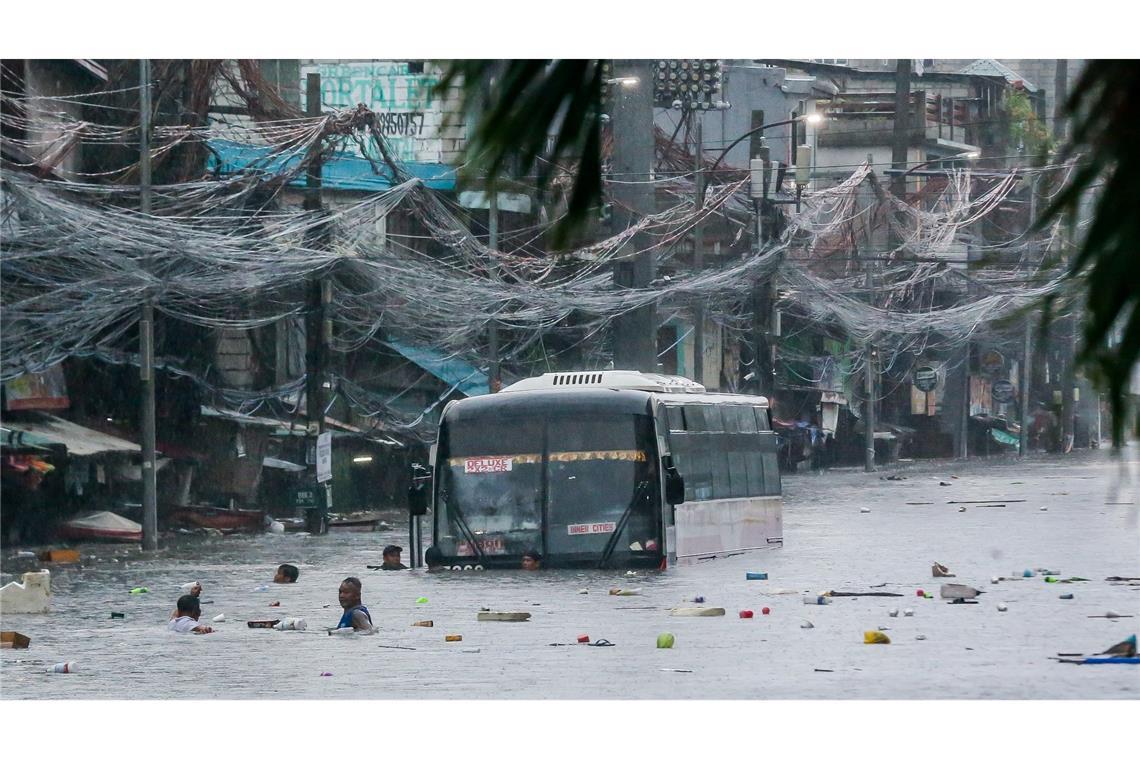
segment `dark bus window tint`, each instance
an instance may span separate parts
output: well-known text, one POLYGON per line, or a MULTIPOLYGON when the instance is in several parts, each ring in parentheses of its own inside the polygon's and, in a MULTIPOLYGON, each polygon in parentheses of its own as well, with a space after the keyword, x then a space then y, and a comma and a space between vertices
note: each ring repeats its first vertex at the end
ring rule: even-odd
POLYGON ((763 472, 762 456, 759 451, 750 451, 745 453, 745 461, 748 483, 748 494, 751 496, 758 496, 766 494, 763 472))
POLYGON ((724 432, 725 426, 722 407, 713 405, 704 407, 706 429, 711 432, 724 432))
POLYGON ((705 407, 693 405, 689 405, 684 407, 685 420, 688 426, 687 430, 694 432, 703 432, 708 430, 705 421, 705 407))
POLYGON ((764 432, 770 429, 768 417, 768 409, 757 406, 753 407, 758 431, 764 432))
POLYGON ((684 432, 686 429, 684 413, 683 407, 677 406, 666 406, 670 432, 684 432))
POLYGON ((725 432, 736 433, 741 432, 739 411, 747 408, 736 406, 726 406, 722 408, 723 423, 725 432))
POLYGON ((743 497, 748 495, 748 489, 747 474, 745 460, 745 453, 740 451, 732 451, 727 454, 728 459, 730 486, 730 495, 733 497, 743 497))
POLYGON ((698 448, 692 452, 688 458, 689 472, 681 471, 686 481, 686 494, 691 496, 694 501, 713 499, 713 486, 709 452, 698 448))
POLYGON ((780 484, 776 452, 770 452, 762 454, 763 467, 765 479, 765 495, 775 495, 780 493, 780 484))
POLYGON ((552 417, 549 424, 549 446, 551 451, 632 450, 638 448, 634 415, 605 417, 584 415, 573 417, 552 417))
POLYGON ((740 428, 740 432, 747 433, 753 433, 757 432, 756 419, 752 406, 742 406, 733 407, 733 412, 738 418, 738 423, 740 428))
POLYGON ((542 424, 540 420, 528 419, 490 419, 446 424, 447 456, 490 456, 512 454, 540 454, 542 450, 542 424))
POLYGON ((717 499, 729 498, 732 494, 731 483, 729 477, 728 457, 725 451, 712 451, 710 455, 713 485, 713 493, 712 498, 717 499))

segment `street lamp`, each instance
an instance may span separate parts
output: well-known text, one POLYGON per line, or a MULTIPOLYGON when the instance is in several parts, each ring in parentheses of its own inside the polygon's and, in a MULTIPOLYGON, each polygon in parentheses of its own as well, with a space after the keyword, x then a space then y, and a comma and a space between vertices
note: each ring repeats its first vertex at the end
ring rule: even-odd
POLYGON ((624 87, 629 87, 637 85, 641 79, 635 76, 630 76, 626 77, 620 77, 603 80, 606 85, 620 85, 624 87))
POLYGON ((923 167, 936 162, 954 160, 962 158, 965 159, 976 159, 980 157, 980 153, 976 151, 967 151, 958 154, 930 159, 917 164, 903 172, 900 178, 900 182, 913 172, 923 167))

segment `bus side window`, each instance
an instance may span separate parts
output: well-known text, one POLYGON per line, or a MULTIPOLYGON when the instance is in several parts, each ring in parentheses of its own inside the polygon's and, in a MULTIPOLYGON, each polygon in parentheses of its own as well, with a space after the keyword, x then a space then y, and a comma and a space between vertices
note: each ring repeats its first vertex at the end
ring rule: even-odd
POLYGON ((752 408, 755 414, 757 430, 761 432, 766 432, 770 430, 770 427, 768 417, 768 409, 758 406, 752 408))
POLYGON ((709 429, 706 424, 705 419, 705 407, 694 405, 688 405, 684 407, 684 418, 687 425, 686 430, 690 432, 705 432, 709 429))
POLYGON ((758 430, 757 426, 756 417, 751 407, 741 405, 732 407, 732 411, 738 419, 739 432, 751 434, 755 434, 758 430))
POLYGON ((684 408, 679 406, 667 406, 665 408, 667 417, 669 430, 672 432, 684 432, 687 430, 684 412, 684 408))

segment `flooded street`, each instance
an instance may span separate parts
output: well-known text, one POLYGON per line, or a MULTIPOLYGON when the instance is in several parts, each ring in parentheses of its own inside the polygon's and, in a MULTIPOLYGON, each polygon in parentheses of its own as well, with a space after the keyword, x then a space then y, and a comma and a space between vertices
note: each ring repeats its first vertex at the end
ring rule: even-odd
MULTIPOLYGON (((0 687, 4 699, 550 698, 939 699, 1134 699, 1140 696, 1140 673, 1135 666, 1077 666, 1048 659, 1062 652, 1097 653, 1137 632, 1138 618, 1091 618, 1109 611, 1140 617, 1140 586, 1107 583, 1106 576, 1140 576, 1136 446, 1132 446, 1124 469, 1105 452, 995 463, 926 464, 872 474, 851 471, 785 478, 784 548, 657 573, 613 571, 478 572, 371 572, 389 541, 408 547, 406 532, 240 536, 206 539, 191 536, 145 560, 135 548, 85 545, 83 566, 52 566, 53 611, 46 615, 5 615, 2 628, 31 636, 31 649, 0 652, 0 687), (329 637, 324 631, 340 618, 337 584, 347 575, 359 576, 378 634, 329 637), (181 584, 196 580, 204 584, 202 622, 224 613, 212 636, 176 635, 165 630, 181 584), (725 617, 670 618, 668 611, 699 595, 727 612, 725 617), (942 582, 964 583, 984 591, 976 605, 952 605, 937 596, 942 582), (898 592, 901 596, 837 598, 829 606, 805 606, 801 596, 825 591, 898 592), (310 628, 302 633, 248 629, 245 621, 303 616, 310 628), (1088 582, 1048 583, 1040 576, 991 584, 989 579, 1039 567, 1088 582), (479 608, 532 613, 526 623, 475 622, 479 608), (284 561, 300 566, 296 585, 272 585, 273 570, 284 561), (862 634, 885 625, 891 645, 866 646, 862 634), (59 661, 77 662, 78 672, 62 676, 44 671, 59 661), (574 645, 582 634, 614 643, 613 647, 574 645), (958 576, 948 580, 931 578, 935 560, 958 576), (654 648, 662 632, 675 634, 674 649, 654 648), (747 571, 768 572, 767 581, 745 581, 747 571), (641 590, 638 596, 609 595, 616 587, 641 590), (947 503, 996 500, 1005 507, 947 503), (445 643, 447 634, 462 634, 462 642, 445 643), (411 627, 419 620, 434 620, 434 627, 411 627), (150 593, 130 595, 140 585, 150 593)), ((4 551, 4 583, 38 564, 4 551)))

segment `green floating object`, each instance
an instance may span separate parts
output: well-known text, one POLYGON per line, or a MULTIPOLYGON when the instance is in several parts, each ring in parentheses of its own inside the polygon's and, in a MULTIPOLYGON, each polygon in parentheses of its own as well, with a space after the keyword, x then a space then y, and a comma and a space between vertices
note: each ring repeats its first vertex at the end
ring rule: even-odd
POLYGON ((657 648, 666 649, 673 648, 675 641, 674 635, 670 633, 661 633, 657 638, 656 644, 657 648))
POLYGON ((417 605, 418 604, 425 604, 429 601, 427 597, 421 597, 416 600, 417 605))
POLYGON ((1045 580, 1046 583, 1055 583, 1059 582, 1059 579, 1054 577, 1046 577, 1045 580))
POLYGON ((141 594, 148 593, 149 589, 146 587, 135 587, 128 592, 131 594, 141 594))

